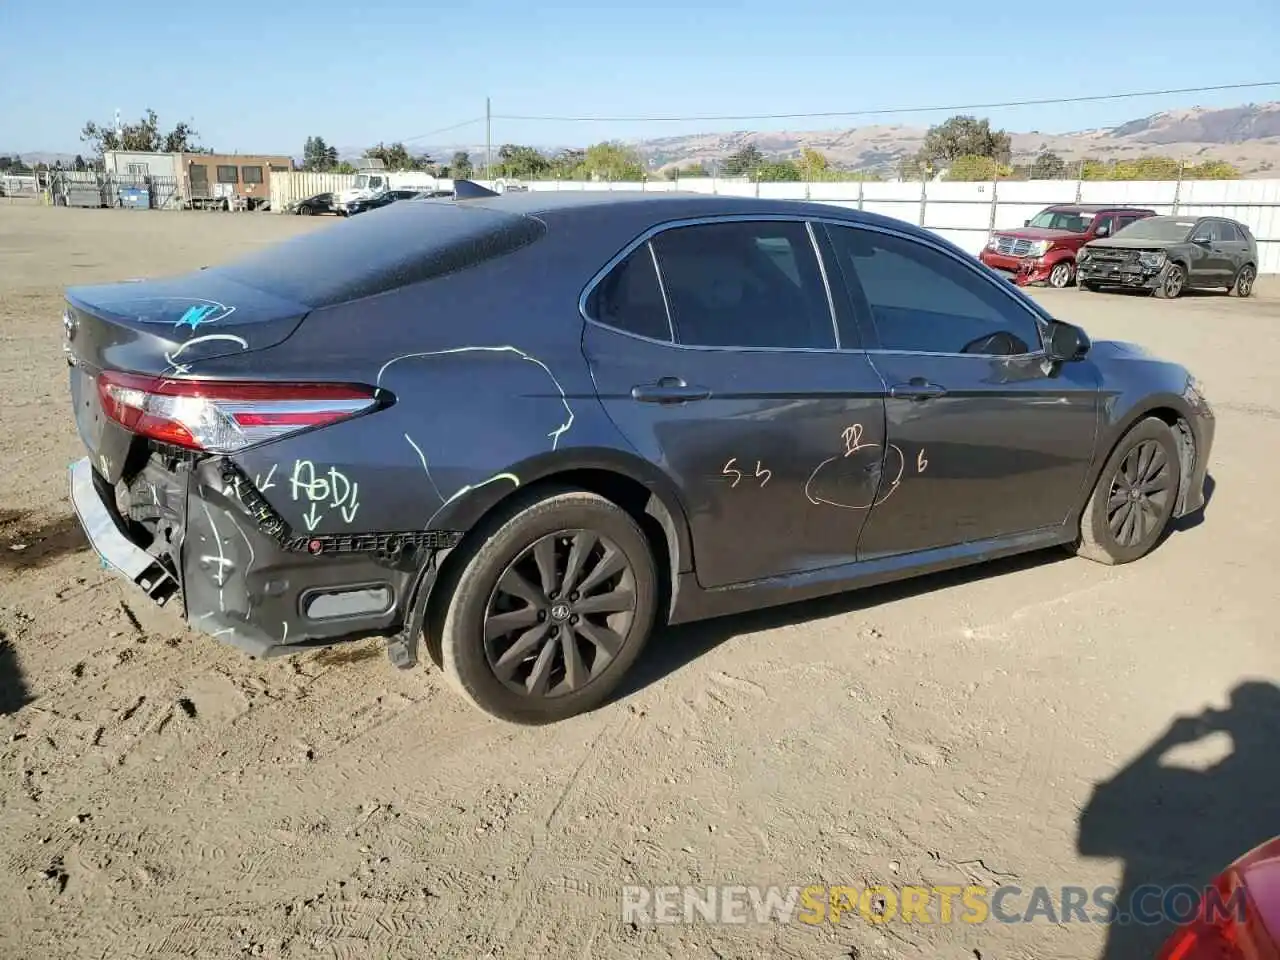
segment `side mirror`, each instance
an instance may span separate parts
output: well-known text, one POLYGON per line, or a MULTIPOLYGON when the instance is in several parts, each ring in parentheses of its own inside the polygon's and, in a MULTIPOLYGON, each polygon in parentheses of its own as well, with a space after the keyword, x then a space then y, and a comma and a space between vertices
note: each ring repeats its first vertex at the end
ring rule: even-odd
POLYGON ((1104 225, 1099 227, 1095 234, 1095 237, 1102 238, 1109 236, 1111 233, 1110 227, 1104 225))
POLYGON ((1024 227, 1028 227, 1031 225, 1031 221, 1031 219, 1024 220, 1024 227))
POLYGON ((1192 238, 1192 243, 1199 246, 1208 247, 1211 242, 1208 237, 1201 236, 1192 238))
POLYGON ((1074 325, 1060 321, 1054 321, 1049 329, 1046 345, 1046 355, 1050 361, 1072 362, 1084 359, 1091 347, 1091 341, 1083 329, 1074 325))

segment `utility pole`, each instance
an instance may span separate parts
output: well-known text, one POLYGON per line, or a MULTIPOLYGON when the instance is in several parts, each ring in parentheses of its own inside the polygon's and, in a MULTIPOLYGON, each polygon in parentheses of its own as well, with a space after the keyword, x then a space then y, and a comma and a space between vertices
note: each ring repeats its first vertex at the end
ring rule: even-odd
POLYGON ((491 117, 491 102, 489 97, 486 97, 486 180, 492 180, 492 140, 491 117))

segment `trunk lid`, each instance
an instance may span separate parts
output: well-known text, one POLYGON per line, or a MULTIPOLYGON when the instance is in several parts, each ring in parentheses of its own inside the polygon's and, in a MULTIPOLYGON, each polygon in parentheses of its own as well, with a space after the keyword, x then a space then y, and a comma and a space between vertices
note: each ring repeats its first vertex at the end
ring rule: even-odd
POLYGON ((67 291, 64 318, 64 347, 70 367, 70 387, 78 430, 98 472, 113 484, 120 480, 135 443, 147 443, 104 415, 96 382, 102 370, 180 377, 197 376, 200 360, 261 352, 284 341, 299 327, 309 307, 236 282, 210 268, 173 278, 71 288, 67 291))

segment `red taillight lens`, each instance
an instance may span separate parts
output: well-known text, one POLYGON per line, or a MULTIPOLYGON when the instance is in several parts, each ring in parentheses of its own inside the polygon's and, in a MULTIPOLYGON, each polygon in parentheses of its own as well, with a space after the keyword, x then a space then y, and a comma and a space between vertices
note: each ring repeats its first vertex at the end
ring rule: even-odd
POLYGON ((1244 856, 1216 878, 1199 907, 1196 917, 1177 931, 1164 945, 1156 960, 1280 960, 1280 945, 1268 921, 1276 918, 1280 888, 1274 875, 1280 862, 1275 859, 1280 853, 1280 846, 1274 841, 1244 856))
POLYGON ((226 453, 312 427, 335 423, 369 410, 377 404, 375 389, 363 385, 181 380, 105 371, 97 379, 98 391, 105 414, 130 431, 164 443, 215 453, 226 453))

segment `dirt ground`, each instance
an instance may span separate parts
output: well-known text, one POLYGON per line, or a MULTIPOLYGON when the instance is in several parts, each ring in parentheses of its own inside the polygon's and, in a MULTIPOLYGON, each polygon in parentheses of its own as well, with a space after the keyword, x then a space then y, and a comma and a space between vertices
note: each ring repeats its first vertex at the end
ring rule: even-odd
POLYGON ((63 287, 187 270, 333 221, 268 215, 59 210, 0 203, 0 916, 0 956, 19 958, 263 957, 744 958, 1121 958, 1129 935, 1085 922, 874 924, 849 914, 839 924, 635 925, 620 922, 623 884, 1016 884, 1021 887, 1193 881, 1280 829, 1275 809, 1279 598, 1273 548, 1280 531, 1275 485, 1280 457, 1280 283, 1264 283, 1250 302, 1203 294, 1172 302, 1068 290, 1036 294, 1095 337, 1137 340, 1192 368, 1219 412, 1210 506, 1144 561, 1112 569, 1056 553, 667 632, 652 643, 624 697, 598 712, 547 728, 523 729, 488 720, 456 699, 434 671, 394 671, 377 641, 282 662, 255 662, 196 633, 103 570, 87 549, 67 501, 66 465, 80 456, 60 349, 63 287), (1153 759, 1203 711, 1210 735, 1159 766, 1153 759))

